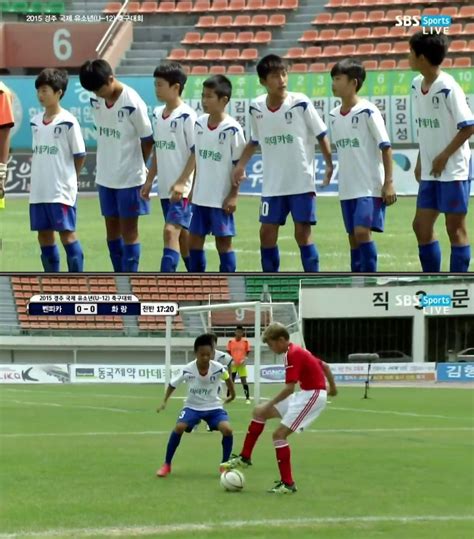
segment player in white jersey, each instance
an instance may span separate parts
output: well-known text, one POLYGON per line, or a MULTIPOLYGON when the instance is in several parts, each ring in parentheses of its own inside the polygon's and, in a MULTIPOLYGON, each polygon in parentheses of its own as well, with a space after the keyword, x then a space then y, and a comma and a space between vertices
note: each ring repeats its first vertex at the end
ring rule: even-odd
POLYGON ((66 252, 68 272, 82 272, 84 257, 81 245, 76 235, 76 204, 78 188, 78 177, 85 160, 85 144, 78 121, 73 115, 60 106, 60 101, 66 92, 68 81, 67 71, 51 68, 43 70, 36 79, 35 86, 40 103, 44 107, 44 111, 34 116, 30 121, 32 132, 33 152, 31 170, 30 205, 30 229, 38 232, 38 239, 41 250, 41 260, 45 272, 58 272, 60 268, 60 255, 55 240, 55 232, 59 233, 60 238, 66 252))
POLYGON ((195 138, 196 172, 192 195, 192 216, 190 228, 190 267, 192 272, 205 272, 206 262, 204 246, 206 236, 211 233, 215 236, 216 246, 220 260, 219 272, 236 272, 236 258, 232 246, 232 237, 236 235, 233 214, 236 210, 238 187, 232 184, 232 172, 234 164, 240 159, 245 143, 245 137, 241 126, 235 119, 225 113, 225 109, 231 98, 232 88, 231 82, 224 75, 216 75, 204 81, 202 99, 203 109, 206 113, 198 118, 195 125, 195 138))
POLYGON ((385 206, 395 203, 396 199, 392 176, 392 156, 391 145, 382 115, 377 107, 367 100, 358 97, 357 93, 361 88, 366 76, 365 69, 360 62, 348 58, 335 64, 331 70, 333 95, 342 99, 342 104, 330 111, 331 140, 336 147, 339 159, 339 177, 338 188, 344 223, 348 236, 350 247, 351 271, 356 272, 377 272, 377 250, 371 235, 371 231, 384 232, 385 206))
POLYGON ((188 386, 188 394, 183 408, 178 417, 176 425, 170 436, 166 451, 165 462, 157 472, 157 477, 166 477, 171 471, 171 462, 184 432, 189 432, 203 419, 212 430, 219 430, 222 434, 223 462, 227 461, 231 454, 233 442, 233 435, 228 416, 219 395, 221 380, 224 380, 231 395, 223 403, 228 403, 235 399, 235 390, 227 370, 223 365, 213 360, 214 354, 214 340, 212 335, 205 334, 198 337, 194 343, 194 348, 196 359, 185 366, 179 376, 171 381, 167 389, 163 403, 158 407, 157 412, 164 410, 168 400, 177 387, 185 381, 188 386))
POLYGON ((142 197, 148 200, 154 179, 158 176, 158 191, 165 219, 164 234, 164 247, 160 270, 162 272, 175 272, 179 262, 180 252, 187 270, 189 267, 189 236, 188 231, 191 218, 191 208, 188 198, 192 185, 195 166, 194 143, 194 126, 196 119, 196 112, 180 99, 187 77, 181 65, 176 63, 162 63, 154 71, 156 97, 166 104, 154 108, 152 121, 155 145, 155 150, 146 181, 141 191, 142 197))
POLYGON ((330 146, 326 133, 327 129, 308 97, 303 94, 287 92, 288 75, 286 66, 280 57, 272 54, 261 59, 256 67, 260 82, 268 92, 252 101, 250 107, 250 115, 252 139, 247 145, 233 175, 233 181, 237 186, 245 175, 245 167, 258 146, 261 147, 263 163, 263 182, 260 215, 260 236, 262 269, 266 272, 275 272, 279 270, 280 260, 277 242, 279 227, 285 224, 287 216, 291 212, 295 227, 295 238, 298 245, 304 270, 310 272, 319 271, 319 255, 312 239, 311 226, 316 223, 315 160, 315 144, 317 139, 326 163, 326 177, 331 177, 333 170, 330 146))
POLYGON ((111 67, 104 59, 85 62, 80 69, 79 75, 82 86, 96 95, 91 100, 92 112, 97 130, 97 160, 96 183, 98 188, 101 211, 105 219, 108 248, 114 271, 138 272, 141 247, 139 242, 138 225, 138 217, 149 213, 149 203, 140 197, 141 186, 146 182, 146 164, 153 147, 152 127, 148 115, 147 106, 136 91, 115 78, 111 67))
POLYGON ((419 183, 416 214, 413 223, 413 228, 418 241, 420 262, 424 272, 439 272, 441 267, 441 253, 439 244, 434 233, 434 225, 440 213, 444 213, 447 232, 451 243, 450 272, 468 272, 471 256, 471 252, 467 230, 466 217, 468 209, 472 171, 470 166, 471 154, 468 140, 474 133, 474 117, 467 103, 464 92, 452 76, 442 71, 440 67, 448 50, 448 38, 443 34, 426 34, 419 32, 410 37, 409 63, 412 69, 421 73, 413 80, 411 92, 413 111, 418 130, 419 152, 414 175, 419 183))

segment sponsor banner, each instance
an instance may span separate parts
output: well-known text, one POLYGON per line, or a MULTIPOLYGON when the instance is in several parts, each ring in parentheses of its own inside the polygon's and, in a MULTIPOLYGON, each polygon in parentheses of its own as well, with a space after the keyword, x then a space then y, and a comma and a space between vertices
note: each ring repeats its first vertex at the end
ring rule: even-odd
POLYGON ((28 384, 49 383, 65 383, 70 381, 68 365, 64 364, 44 364, 40 365, 22 364, 2 364, 0 367, 0 383, 28 384))
MULTIPOLYGON (((165 365, 107 365, 85 364, 75 364, 70 366, 71 378, 71 382, 76 383, 165 383, 165 365)), ((178 374, 185 365, 173 365, 171 375, 172 378, 178 374)))
MULTIPOLYGON (((413 382, 426 381, 435 381, 436 377, 435 372, 425 373, 417 373, 377 374, 373 374, 370 372, 370 382, 392 382, 409 381, 413 382)), ((364 382, 368 375, 346 374, 336 374, 334 377, 336 382, 364 382)))
POLYGON ((439 382, 474 382, 474 363, 438 363, 436 370, 437 380, 439 382))
MULTIPOLYGON (((432 362, 420 363, 415 363, 410 362, 406 363, 371 363, 370 374, 371 376, 380 375, 397 375, 401 374, 405 375, 422 374, 434 374, 436 369, 436 363, 432 362)), ((368 363, 349 363, 347 364, 329 364, 334 375, 366 375, 368 370, 368 363)))
MULTIPOLYGON (((369 71, 359 95, 368 99, 379 107, 386 122, 389 135, 393 143, 416 143, 416 130, 411 109, 410 94, 411 82, 416 73, 409 71, 369 71)), ((34 85, 35 77, 27 76, 23 77, 7 76, 2 79, 14 94, 14 103, 15 125, 11 144, 13 150, 31 148, 31 131, 29 123, 32 117, 43 110, 37 99, 34 85)), ((330 73, 310 73, 306 74, 290 74, 288 86, 290 91, 303 92, 311 99, 327 124, 329 111, 340 103, 340 99, 332 97, 330 73)), ((69 80, 67 92, 61 102, 62 106, 75 115, 79 122, 88 148, 96 148, 96 134, 90 104, 91 94, 82 88, 77 76, 71 76, 69 80)), ((233 93, 228 112, 239 119, 249 139, 249 106, 250 100, 265 92, 255 75, 230 76, 233 87, 233 93)), ((147 104, 150 115, 157 104, 151 72, 149 76, 139 76, 121 77, 121 81, 135 89, 147 104)), ((189 76, 182 98, 201 115, 203 111, 201 102, 202 84, 206 77, 198 76, 189 76)), ((474 95, 474 81, 471 70, 467 69, 446 69, 459 83, 472 106, 474 95)))

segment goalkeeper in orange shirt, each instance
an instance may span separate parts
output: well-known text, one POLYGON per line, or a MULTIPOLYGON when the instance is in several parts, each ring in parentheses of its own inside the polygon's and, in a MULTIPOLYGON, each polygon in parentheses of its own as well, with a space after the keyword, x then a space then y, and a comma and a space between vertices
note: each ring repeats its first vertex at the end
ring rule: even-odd
POLYGON ((231 370, 232 381, 235 382, 236 376, 238 374, 242 383, 246 399, 246 403, 250 405, 250 400, 249 387, 247 381, 247 371, 246 362, 250 349, 250 343, 244 336, 244 331, 242 325, 237 325, 235 332, 235 337, 228 342, 227 347, 227 352, 231 355, 233 360, 231 370))

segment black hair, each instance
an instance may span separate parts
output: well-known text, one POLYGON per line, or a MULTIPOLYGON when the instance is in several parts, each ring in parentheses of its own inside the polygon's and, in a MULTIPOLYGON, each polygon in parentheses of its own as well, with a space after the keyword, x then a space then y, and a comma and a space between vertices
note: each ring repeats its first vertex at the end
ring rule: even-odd
POLYGON ((218 338, 216 334, 211 332, 205 335, 210 335, 213 341, 214 345, 217 345, 218 341, 218 338))
POLYGON ((230 100, 232 93, 232 86, 231 82, 228 78, 223 75, 215 75, 203 81, 203 87, 214 91, 219 99, 226 97, 230 100))
POLYGON ((170 86, 176 84, 180 85, 179 95, 181 95, 184 89, 187 80, 187 76, 183 68, 179 63, 173 62, 168 62, 159 64, 154 71, 153 78, 161 78, 167 81, 170 86))
POLYGON ((53 68, 47 68, 42 70, 38 76, 35 81, 35 87, 37 90, 42 86, 46 85, 51 87, 54 92, 62 91, 61 100, 64 96, 68 85, 68 74, 65 70, 53 68))
POLYGON ((409 40, 409 45, 417 57, 423 55, 431 65, 438 66, 442 63, 447 53, 449 44, 448 37, 444 34, 425 34, 421 31, 412 35, 409 40))
POLYGON ((211 334, 202 334, 195 339, 194 346, 194 352, 197 352, 198 348, 202 346, 209 346, 214 349, 214 342, 213 338, 211 334))
POLYGON ((340 75, 346 75, 351 80, 355 78, 357 82, 356 89, 356 93, 360 90, 365 80, 366 76, 366 72, 364 67, 359 61, 351 59, 345 59, 338 62, 332 67, 331 72, 331 78, 340 75))
POLYGON ((236 330, 241 330, 243 331, 244 329, 242 325, 237 325, 236 328, 236 330))
POLYGON ((93 92, 97 91, 104 85, 108 84, 110 76, 113 76, 113 72, 112 68, 108 62, 102 59, 96 59, 98 60, 88 61, 81 65, 79 72, 80 84, 87 90, 93 92))
POLYGON ((283 59, 279 56, 274 54, 269 54, 261 59, 256 66, 257 72, 259 79, 265 80, 270 73, 277 72, 287 71, 288 69, 286 64, 283 59))

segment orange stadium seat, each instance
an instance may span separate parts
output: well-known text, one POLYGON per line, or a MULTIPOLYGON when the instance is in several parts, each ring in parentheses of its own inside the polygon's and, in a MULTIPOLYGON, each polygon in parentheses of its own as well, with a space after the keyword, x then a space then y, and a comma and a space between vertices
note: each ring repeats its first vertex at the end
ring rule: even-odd
POLYGON ((245 67, 241 65, 237 65, 236 64, 229 66, 227 70, 227 74, 236 74, 234 75, 240 74, 244 74, 245 72, 245 67))
POLYGON ((365 69, 370 70, 376 70, 378 67, 378 62, 375 60, 365 60, 367 61, 363 61, 362 63, 365 69))
POLYGON ((374 27, 372 31, 371 36, 372 39, 376 39, 385 38, 389 36, 389 28, 386 26, 381 26, 377 27, 374 27))
POLYGON ((403 15, 403 11, 399 9, 390 9, 392 10, 388 10, 385 14, 384 20, 387 21, 395 21, 397 16, 401 16, 403 15))
POLYGON ((397 68, 400 69, 410 69, 408 59, 402 59, 397 62, 397 68))
POLYGON ((333 41, 336 37, 336 30, 332 29, 325 29, 320 31, 319 38, 320 41, 333 41))
POLYGON ((241 44, 245 44, 252 43, 254 39, 254 33, 252 32, 245 31, 239 33, 236 42, 241 44))
POLYGON ((251 16, 247 15, 238 15, 234 20, 232 26, 242 28, 251 26, 251 16))
POLYGON ((235 42, 237 37, 237 36, 236 32, 224 32, 220 34, 218 42, 220 44, 231 44, 235 42))
POLYGON ((197 65, 192 67, 191 72, 192 75, 207 75, 209 71, 207 66, 201 65, 197 65))
POLYGON ((384 21, 385 16, 385 12, 381 10, 373 10, 368 13, 367 22, 371 23, 384 21))
POLYGON ((317 41, 318 37, 318 31, 316 30, 306 30, 305 32, 304 30, 302 37, 297 41, 302 42, 312 42, 317 41))
POLYGON ((295 73, 307 73, 309 69, 309 67, 307 63, 294 63, 296 64, 292 64, 290 68, 290 72, 295 73))
POLYGON ((322 56, 326 57, 330 57, 339 56, 340 52, 340 46, 330 45, 329 46, 325 46, 322 53, 322 56))
POLYGON ((246 1, 247 0, 230 0, 228 11, 241 11, 245 9, 246 1))
POLYGON ((390 27, 389 32, 390 37, 393 38, 404 38, 406 35, 406 31, 405 27, 398 27, 392 26, 394 27, 390 27))
POLYGON ((175 2, 165 2, 161 1, 158 8, 158 13, 174 13, 176 8, 175 2))
POLYGON ((276 10, 280 8, 280 0, 265 0, 263 8, 266 10, 276 10))
POLYGON ((206 51, 205 60, 208 61, 218 61, 222 59, 223 51, 220 49, 210 49, 206 51))
POLYGON ((459 10, 457 17, 460 18, 473 18, 474 16, 474 6, 461 6, 459 10))
POLYGON ((234 61, 239 60, 240 56, 240 50, 238 49, 226 49, 224 52, 223 57, 222 59, 226 61, 234 61))
POLYGON ((392 47, 392 43, 383 42, 381 43, 377 43, 375 47, 374 54, 379 55, 388 55, 390 54, 392 47))
POLYGON ((401 41, 399 42, 395 42, 392 49, 392 54, 408 54, 409 52, 409 44, 405 41, 401 41))
POLYGON ((207 45, 212 44, 218 43, 217 42, 219 38, 219 34, 216 32, 207 32, 201 37, 200 44, 201 44, 207 45))
POLYGON ((432 7, 427 8, 423 9, 422 15, 432 16, 435 15, 439 15, 440 13, 440 8, 432 7))
POLYGON ((345 24, 349 23, 350 19, 350 15, 349 13, 344 11, 345 12, 339 12, 335 13, 331 21, 331 24, 345 24))
POLYGON ((474 40, 470 40, 469 43, 468 49, 470 52, 474 52, 474 40))
POLYGON ((263 9, 264 0, 248 0, 245 10, 252 11, 258 11, 263 9))
POLYGON ((198 21, 199 22, 195 25, 196 27, 197 28, 207 28, 214 27, 215 23, 215 19, 214 16, 201 16, 198 21))
POLYGON ((181 42, 181 44, 187 44, 192 45, 197 44, 199 43, 201 39, 201 35, 199 33, 195 32, 187 32, 181 42))
POLYGON ((314 25, 324 25, 330 23, 332 19, 332 15, 329 13, 319 13, 315 18, 312 23, 314 25))
POLYGON ((266 14, 257 14, 252 17, 251 22, 251 26, 254 27, 254 26, 263 27, 268 25, 268 15, 266 14))
POLYGON ((180 0, 182 1, 177 2, 175 11, 179 13, 191 13, 193 9, 193 2, 191 1, 186 1, 180 0))
POLYGON ((190 49, 187 55, 186 60, 191 61, 200 61, 204 60, 205 52, 204 50, 200 49, 190 49))
POLYGON ((221 15, 216 18, 214 25, 215 27, 222 28, 222 27, 229 28, 232 26, 233 19, 231 15, 221 15))
POLYGON ((328 8, 336 8, 341 7, 344 3, 345 0, 331 0, 323 7, 328 8))
POLYGON ((339 40, 349 40, 353 38, 354 36, 354 30, 350 28, 344 28, 339 30, 338 29, 336 39, 339 40))
POLYGON ((350 22, 360 24, 366 22, 367 18, 367 13, 364 11, 355 11, 350 14, 350 22))
POLYGON ((224 65, 213 65, 215 66, 211 66, 209 70, 209 74, 218 74, 225 75, 226 71, 226 69, 224 65))
MULTIPOLYGON (((143 14, 148 13, 154 13, 157 11, 158 7, 158 2, 154 1, 145 1, 141 4, 139 12, 143 14)), ((174 2, 173 4, 173 11, 174 9, 174 2)), ((161 9, 161 4, 160 7, 161 9)))
POLYGON ((209 0, 196 0, 196 1, 193 8, 193 12, 206 12, 210 11, 211 7, 211 1, 209 0))
POLYGON ((468 47, 467 46, 467 41, 465 40, 455 40, 453 41, 452 41, 449 47, 449 51, 452 53, 461 52, 467 51, 468 47))
POLYGON ((452 24, 449 28, 449 34, 452 35, 457 35, 462 34, 462 24, 460 23, 454 23, 456 24, 452 24))
POLYGON ((369 55, 373 54, 375 46, 371 43, 363 43, 358 45, 357 54, 361 56, 369 55))
POLYGON ((211 11, 227 11, 228 7, 228 0, 214 0, 211 7, 211 11))
POLYGON ((269 21, 268 25, 271 26, 283 27, 286 23, 286 15, 277 13, 278 14, 274 14, 270 15, 269 21))
POLYGON ((458 57, 454 59, 453 67, 464 68, 471 67, 471 58, 467 57, 458 57))
POLYGON ((135 2, 130 2, 128 5, 128 12, 131 14, 139 13, 141 5, 140 2, 134 1, 135 2))
POLYGON ((446 6, 448 7, 442 7, 440 13, 441 15, 445 15, 450 16, 454 18, 456 18, 458 14, 458 8, 456 7, 446 6))
POLYGON ((187 56, 187 51, 184 49, 172 49, 168 57, 168 60, 173 60, 178 61, 185 60, 187 56))
POLYGON ((255 37, 253 42, 257 44, 269 44, 272 40, 272 36, 271 32, 267 31, 258 31, 255 35, 255 37))
POLYGON ((298 0, 281 0, 281 4, 279 9, 284 10, 295 10, 298 8, 298 4, 299 6, 298 0))
POLYGON ((346 45, 341 45, 340 50, 340 55, 343 56, 353 56, 356 52, 356 45, 354 44, 344 44, 346 45))
POLYGON ((322 72, 326 71, 326 64, 321 62, 316 62, 318 63, 312 63, 309 68, 310 72, 322 72))
POLYGON ((354 39, 358 40, 362 40, 369 39, 370 35, 370 28, 366 27, 360 27, 355 29, 354 34, 354 39))
POLYGON ((322 47, 320 46, 311 46, 306 48, 305 53, 305 57, 308 58, 313 59, 318 58, 321 56, 322 52, 322 47))
POLYGON ((442 63, 442 67, 445 68, 451 68, 453 66, 453 62, 452 58, 445 58, 442 63))
POLYGON ((344 7, 360 7, 361 5, 361 4, 360 0, 345 0, 344 3, 344 7))
POLYGON ((289 59, 296 59, 304 57, 305 55, 304 49, 301 47, 293 47, 288 50, 288 51, 284 56, 284 58, 289 59))
POLYGON ((122 2, 109 2, 105 7, 103 11, 105 13, 109 13, 114 14, 119 12, 122 6, 122 2))
POLYGON ((242 50, 240 57, 240 61, 254 61, 258 59, 258 50, 254 48, 249 48, 242 50))

